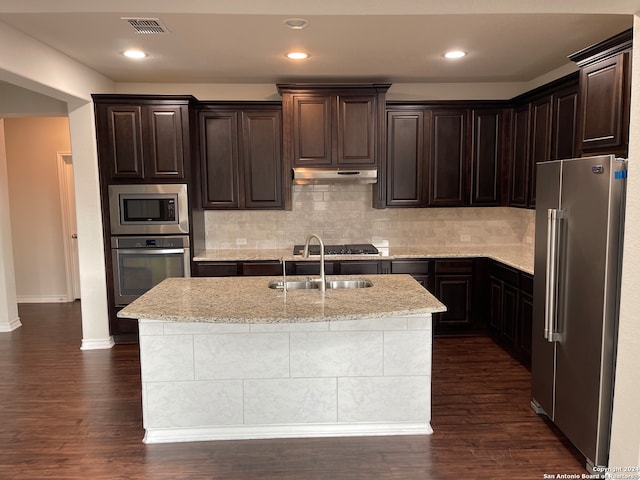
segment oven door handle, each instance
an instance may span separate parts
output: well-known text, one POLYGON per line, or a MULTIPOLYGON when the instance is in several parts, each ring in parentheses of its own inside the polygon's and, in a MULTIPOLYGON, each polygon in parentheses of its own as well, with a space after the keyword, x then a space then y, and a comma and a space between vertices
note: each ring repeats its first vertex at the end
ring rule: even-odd
POLYGON ((119 254, 132 254, 155 255, 178 254, 184 254, 186 250, 185 248, 171 249, 140 248, 134 249, 113 249, 119 254))

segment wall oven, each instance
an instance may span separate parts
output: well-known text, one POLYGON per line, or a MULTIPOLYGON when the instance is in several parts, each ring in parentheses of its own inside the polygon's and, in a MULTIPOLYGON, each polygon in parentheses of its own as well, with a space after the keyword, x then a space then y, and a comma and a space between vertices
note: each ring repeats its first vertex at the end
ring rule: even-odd
POLYGON ((189 234, 187 184, 130 184, 128 185, 109 185, 108 190, 111 231, 112 235, 182 235, 189 234))
POLYGON ((141 236, 139 237, 112 237, 112 252, 114 287, 114 298, 116 306, 125 306, 163 280, 170 277, 190 277, 190 252, 188 236, 141 236))

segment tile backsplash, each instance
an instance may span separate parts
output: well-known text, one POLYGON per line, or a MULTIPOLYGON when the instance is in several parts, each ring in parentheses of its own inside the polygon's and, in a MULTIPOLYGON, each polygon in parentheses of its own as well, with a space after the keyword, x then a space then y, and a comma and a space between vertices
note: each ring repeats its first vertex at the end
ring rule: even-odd
POLYGON ((501 207, 433 208, 402 208, 372 209, 372 185, 329 185, 293 186, 293 211, 205 211, 206 249, 247 248, 289 248, 295 244, 303 243, 309 233, 318 233, 326 244, 357 243, 377 243, 381 240, 388 240, 391 247, 403 247, 421 245, 494 245, 533 244, 534 230, 534 210, 501 207))

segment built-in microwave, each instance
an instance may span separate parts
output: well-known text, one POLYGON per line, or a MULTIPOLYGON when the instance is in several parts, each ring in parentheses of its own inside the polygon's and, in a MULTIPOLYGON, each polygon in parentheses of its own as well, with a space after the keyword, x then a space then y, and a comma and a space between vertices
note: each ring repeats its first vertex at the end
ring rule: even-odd
POLYGON ((187 234, 189 230, 187 184, 132 184, 128 185, 108 185, 111 235, 170 234, 187 234))

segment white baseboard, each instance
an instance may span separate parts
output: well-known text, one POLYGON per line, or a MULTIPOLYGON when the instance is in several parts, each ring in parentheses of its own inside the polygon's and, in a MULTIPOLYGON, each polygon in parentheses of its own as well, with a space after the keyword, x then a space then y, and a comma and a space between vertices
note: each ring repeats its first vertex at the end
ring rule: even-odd
POLYGON ((10 332, 15 330, 22 326, 19 316, 17 318, 13 320, 7 324, 0 324, 0 332, 10 332))
POLYGON ((331 437, 405 435, 426 435, 434 433, 429 423, 398 423, 360 423, 295 425, 248 425, 209 427, 175 428, 158 428, 146 429, 143 444, 224 440, 242 440, 253 439, 331 437))
POLYGON ((64 294, 58 295, 25 295, 17 296, 16 300, 18 304, 23 303, 69 303, 68 295, 64 294))
POLYGON ((103 339, 83 339, 82 341, 81 350, 89 350, 108 349, 112 348, 115 344, 112 335, 107 338, 103 339))

